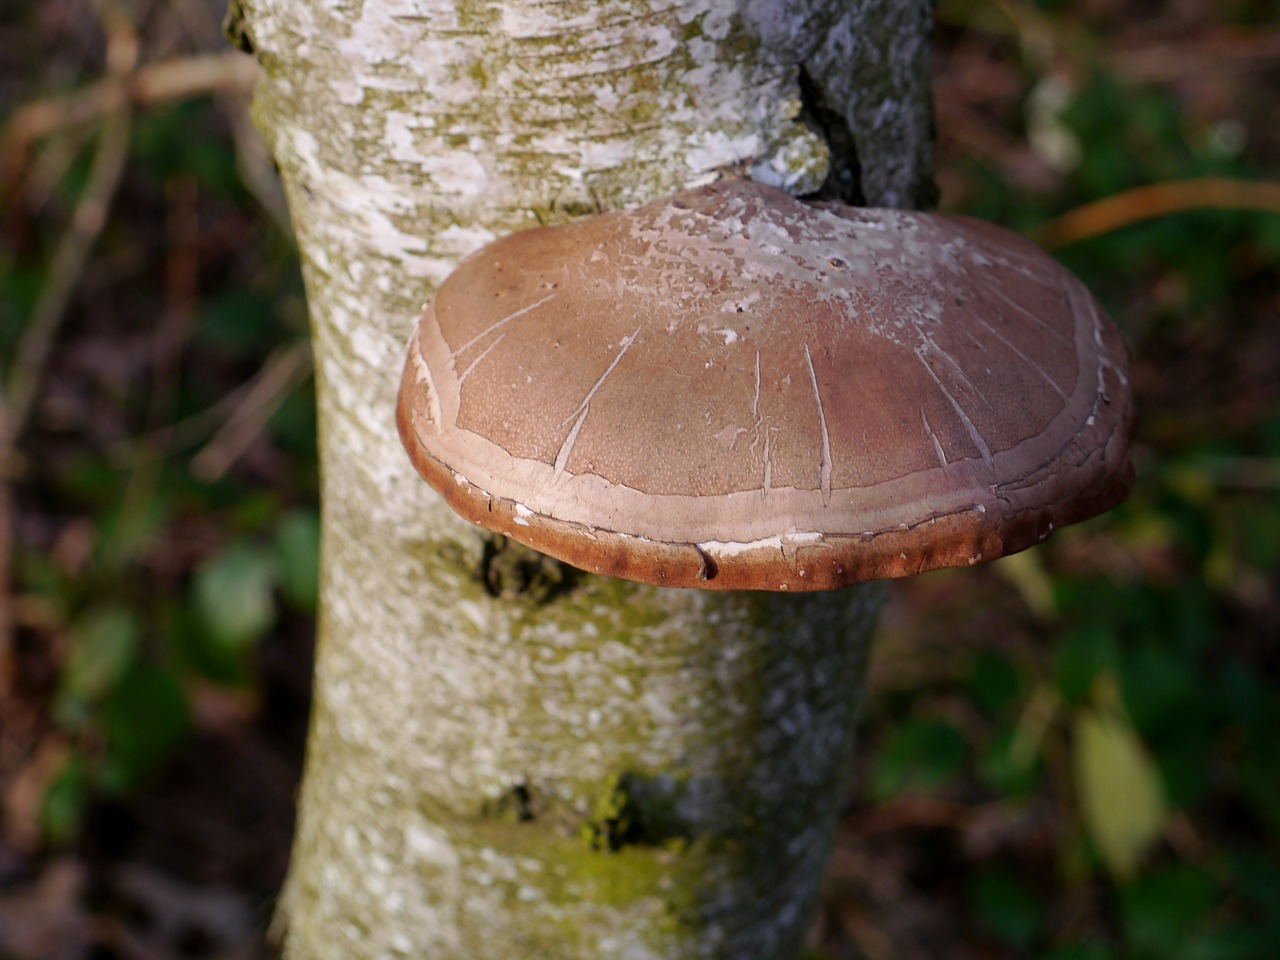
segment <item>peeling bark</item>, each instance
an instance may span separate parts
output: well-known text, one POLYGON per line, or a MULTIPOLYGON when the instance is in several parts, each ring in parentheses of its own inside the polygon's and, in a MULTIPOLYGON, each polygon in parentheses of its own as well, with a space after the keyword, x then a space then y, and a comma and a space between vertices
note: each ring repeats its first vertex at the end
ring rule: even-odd
POLYGON ((812 907, 847 772, 876 589, 802 597, 667 591, 579 574, 490 538, 460 521, 416 478, 394 432, 393 405, 405 339, 429 294, 462 255, 504 232, 643 201, 739 170, 799 193, 817 190, 833 169, 868 202, 907 206, 928 200, 927 7, 916 2, 821 0, 574 0, 544 5, 527 0, 236 0, 228 29, 265 67, 254 109, 282 170, 303 258, 315 343, 323 484, 322 608, 315 706, 294 859, 281 911, 290 957, 643 958, 794 957, 812 907), (803 75, 856 145, 856 164, 831 152, 800 87, 803 75))

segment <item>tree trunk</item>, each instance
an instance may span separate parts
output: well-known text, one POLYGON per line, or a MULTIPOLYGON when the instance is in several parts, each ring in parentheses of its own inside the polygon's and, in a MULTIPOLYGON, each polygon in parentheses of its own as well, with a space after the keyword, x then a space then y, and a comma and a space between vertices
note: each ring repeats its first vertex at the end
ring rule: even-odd
POLYGON ((393 407, 405 342, 425 300, 460 257, 502 233, 648 200, 737 170, 799 192, 824 190, 879 205, 917 205, 928 198, 927 5, 913 0, 805 0, 574 0, 546 5, 529 0, 233 0, 229 29, 265 66, 254 109, 282 170, 302 254, 314 330, 323 482, 322 605, 314 713, 295 854, 281 910, 290 957, 581 958, 794 957, 813 906, 850 760, 876 589, 798 596, 664 590, 580 574, 483 534, 456 518, 415 475, 395 433, 393 407))

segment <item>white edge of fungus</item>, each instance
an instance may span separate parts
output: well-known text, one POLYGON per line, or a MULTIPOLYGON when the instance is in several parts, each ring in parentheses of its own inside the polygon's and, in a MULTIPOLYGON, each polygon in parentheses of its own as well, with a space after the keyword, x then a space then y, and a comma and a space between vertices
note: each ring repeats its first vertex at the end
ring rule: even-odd
POLYGON ((823 533, 815 531, 791 531, 785 534, 745 542, 727 541, 705 541, 697 544, 700 550, 722 557, 732 556, 756 550, 771 549, 782 550, 786 548, 807 544, 820 543, 826 538, 823 533))

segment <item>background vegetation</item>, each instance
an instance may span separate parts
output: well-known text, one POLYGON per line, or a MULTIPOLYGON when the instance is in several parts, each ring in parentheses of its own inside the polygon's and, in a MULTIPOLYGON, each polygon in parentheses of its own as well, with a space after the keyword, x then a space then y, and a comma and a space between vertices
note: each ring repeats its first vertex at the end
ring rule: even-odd
MULTIPOLYGON (((1017 957, 1069 960, 1258 960, 1280 956, 1280 205, 1280 10, 1254 0, 940 0, 937 44, 938 174, 944 205, 1036 235, 1100 294, 1132 345, 1140 414, 1137 489, 1125 507, 994 566, 896 583, 878 641, 864 744, 811 946, 822 960, 1017 957)), ((218 37, 216 0, 12 0, 0 19, 0 661, 0 960, 273 956, 263 937, 285 864, 306 719, 316 584, 316 468, 305 307, 282 199, 245 112, 252 71, 218 37)))

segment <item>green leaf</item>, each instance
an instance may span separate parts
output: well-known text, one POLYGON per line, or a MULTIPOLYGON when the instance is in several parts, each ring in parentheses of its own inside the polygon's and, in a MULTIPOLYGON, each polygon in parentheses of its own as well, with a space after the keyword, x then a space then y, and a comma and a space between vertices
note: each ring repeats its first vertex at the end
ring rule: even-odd
POLYGON ((1057 947, 1047 954, 1043 955, 1042 960, 1113 960, 1117 955, 1113 950, 1103 944, 1096 941, 1083 941, 1057 947))
POLYGON ((108 754, 102 773, 103 787, 109 790, 123 791, 132 788, 148 773, 169 756, 185 736, 188 726, 188 707, 186 697, 176 673, 172 669, 150 664, 138 664, 121 682, 112 696, 107 714, 108 754))
POLYGON ((968 688, 973 701, 986 715, 994 717, 1002 715, 1011 708, 1021 693, 1020 677, 1016 668, 1006 655, 992 650, 983 650, 976 655, 971 664, 968 679, 968 688))
POLYGON ((962 734, 946 721, 927 719, 910 721, 897 730, 879 753, 871 780, 873 796, 882 800, 910 790, 935 792, 956 774, 967 756, 968 746, 962 734))
POLYGON ((1021 949, 1029 947, 1041 930, 1045 914, 1044 905, 1022 878, 1003 870, 989 870, 978 874, 971 884, 970 895, 981 923, 998 939, 1007 945, 1021 949))
POLYGON ((51 843, 59 845, 69 843, 77 837, 88 797, 86 768, 79 754, 71 753, 66 758, 58 772, 47 788, 42 801, 41 818, 43 831, 51 843))
POLYGON ((1074 728, 1075 773, 1085 827, 1109 871, 1121 879, 1132 879, 1143 855, 1160 834, 1166 820, 1166 808, 1162 786, 1153 760, 1117 704, 1106 704, 1097 708, 1081 708, 1075 713, 1074 728))
POLYGON ((1255 849, 1237 853, 1232 859, 1233 872, 1241 893, 1260 908, 1261 912, 1273 919, 1280 928, 1280 864, 1264 850, 1255 849))
POLYGON ((108 489, 114 487, 122 492, 119 500, 102 511, 99 527, 101 534, 97 552, 98 558, 105 568, 124 573, 132 563, 152 546, 165 528, 170 516, 170 492, 163 486, 157 486, 144 498, 124 496, 128 481, 123 475, 108 481, 103 485, 108 489))
POLYGON ((202 306, 198 335, 201 346, 217 351, 248 353, 252 350, 260 349, 275 328, 274 307, 269 295, 246 287, 230 286, 207 298, 202 306))
MULTIPOLYGON (((317 427, 314 395, 311 383, 306 383, 290 391, 282 400, 273 413, 269 422, 269 431, 273 443, 305 465, 311 464, 310 471, 314 473, 314 462, 316 458, 316 443, 317 427)), ((298 479, 310 486, 315 479, 308 473, 298 479)))
POLYGON ((133 661, 140 640, 140 630, 136 615, 123 607, 110 605, 91 612, 78 622, 72 632, 72 649, 61 678, 60 697, 71 697, 82 701, 95 702, 101 699, 118 681, 133 661))
POLYGON ((998 731, 984 747, 979 758, 979 771, 983 780, 998 792, 1007 796, 1025 795, 1036 787, 1041 772, 1039 743, 1033 744, 1030 750, 1021 749, 1023 742, 1018 725, 1007 724, 998 731))
POLYGON ((209 122, 212 103, 208 98, 193 98, 176 104, 154 106, 138 115, 133 136, 135 160, 154 181, 163 181, 175 176, 188 175, 197 180, 202 189, 225 196, 236 197, 244 192, 236 165, 235 153, 226 140, 213 134, 214 125, 209 122))
POLYGON ((1149 957, 1164 960, 1192 955, 1190 936, 1195 928, 1204 924, 1217 902, 1217 893, 1211 878, 1192 867, 1181 864, 1155 871, 1135 882, 1121 894, 1121 916, 1126 941, 1134 953, 1143 958, 1149 957))
POLYGON ((1095 680, 1101 673, 1113 669, 1117 661, 1116 642, 1113 625, 1104 623, 1084 625, 1064 634, 1057 647, 1055 659, 1055 671, 1058 690, 1063 699, 1073 704, 1084 702, 1094 687, 1095 680))
POLYGON ((1043 681, 1035 685, 1017 717, 1001 727, 986 746, 981 758, 981 773, 986 780, 1002 793, 1009 794, 1025 793, 1033 788, 1037 780, 1045 736, 1061 711, 1061 702, 1054 689, 1043 681))
POLYGON ((287 600, 304 611, 313 612, 316 608, 318 597, 320 530, 319 519, 313 511, 294 511, 283 517, 276 531, 275 550, 282 592, 287 600))
POLYGON ((255 642, 272 626, 275 616, 273 597, 274 569, 269 557, 261 550, 242 543, 232 545, 203 564, 197 572, 195 580, 195 602, 205 625, 214 640, 228 649, 243 650, 255 642))

